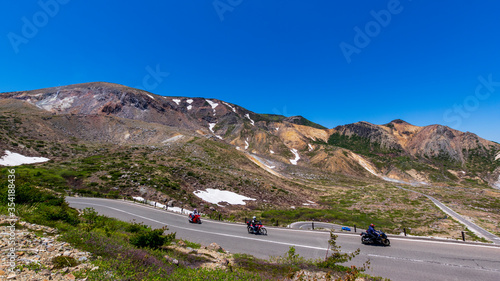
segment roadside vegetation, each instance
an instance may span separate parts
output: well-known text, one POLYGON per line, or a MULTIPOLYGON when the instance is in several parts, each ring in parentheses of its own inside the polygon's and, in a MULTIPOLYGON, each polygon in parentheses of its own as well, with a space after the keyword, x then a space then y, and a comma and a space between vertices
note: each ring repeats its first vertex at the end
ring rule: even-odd
MULTIPOLYGON (((286 172, 295 178, 281 179, 269 175, 227 144, 203 138, 194 137, 185 142, 158 146, 99 144, 81 141, 75 138, 63 143, 45 139, 29 133, 30 128, 24 125, 29 115, 5 112, 0 117, 0 140, 12 147, 53 159, 45 164, 20 166, 16 170, 18 178, 61 194, 113 198, 129 198, 139 196, 164 204, 169 201, 176 201, 176 206, 195 208, 215 218, 220 215, 225 219, 239 221, 257 214, 266 224, 283 226, 298 220, 315 220, 365 228, 372 222, 388 233, 399 234, 405 229, 408 234, 415 235, 436 236, 460 239, 463 226, 446 216, 427 199, 398 189, 377 179, 328 173, 309 167, 288 167, 286 172), (250 202, 244 207, 227 205, 223 208, 203 201, 193 195, 194 190, 212 188, 230 191, 261 200, 250 202), (304 199, 313 200, 317 204, 303 205, 304 199)), ((369 158, 379 169, 388 166, 396 167, 403 172, 413 170, 427 174, 437 183, 447 187, 417 187, 413 189, 433 196, 461 214, 473 218, 475 223, 496 234, 500 234, 500 195, 479 178, 464 179, 460 184, 453 182, 458 178, 448 169, 456 169, 457 165, 445 157, 429 161, 438 165, 430 165, 426 159, 415 159, 396 150, 389 150, 362 137, 349 137, 333 134, 328 143, 316 142, 332 150, 344 147, 369 158)), ((470 150, 466 156, 469 160, 468 170, 479 172, 482 166, 495 167, 491 161, 494 150, 485 152, 470 150)), ((267 121, 280 121, 285 117, 274 115, 259 115, 267 121)), ((480 240, 471 233, 467 233, 467 240, 480 240)), ((42 118, 56 119, 63 117, 46 115, 42 118)), ((62 215, 54 212, 53 217, 62 215)))
MULTIPOLYGON (((16 187, 16 212, 20 219, 28 222, 58 228, 60 239, 83 251, 91 252, 94 270, 82 270, 74 273, 76 278, 87 278, 87 280, 283 280, 297 275, 316 274, 329 277, 325 280, 353 280, 360 276, 365 276, 367 280, 382 280, 361 274, 367 268, 368 264, 360 268, 341 265, 353 258, 358 252, 351 254, 341 253, 335 242, 336 236, 332 233, 330 241, 331 253, 325 260, 307 260, 298 256, 293 247, 281 257, 270 260, 257 259, 249 255, 234 255, 229 258, 233 261, 225 267, 209 269, 201 267, 209 258, 196 252, 202 245, 186 241, 182 241, 177 238, 175 233, 169 232, 167 226, 157 230, 137 222, 125 222, 98 215, 93 209, 88 208, 80 212, 69 207, 62 197, 53 191, 32 185, 21 180, 16 187), (181 245, 189 251, 181 251, 172 245, 181 245)), ((7 214, 7 184, 0 183, 0 213, 7 214)), ((54 269, 78 265, 74 259, 62 258, 52 260, 54 269)))

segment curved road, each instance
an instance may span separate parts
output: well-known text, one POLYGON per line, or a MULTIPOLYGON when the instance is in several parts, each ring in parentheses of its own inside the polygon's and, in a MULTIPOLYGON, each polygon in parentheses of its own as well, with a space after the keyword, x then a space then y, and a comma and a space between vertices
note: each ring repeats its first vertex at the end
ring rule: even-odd
MULTIPOLYGON (((371 269, 367 273, 376 276, 380 276, 394 280, 472 280, 495 281, 500 280, 500 247, 482 244, 464 244, 441 241, 416 240, 397 238, 391 238, 391 247, 384 247, 361 245, 359 235, 344 233, 336 233, 340 236, 337 241, 344 252, 351 252, 360 247, 362 253, 348 264, 361 265, 366 259, 371 259, 371 269)), ((66 197, 67 202, 73 207, 82 209, 88 207, 92 207, 101 214, 126 221, 139 221, 156 228, 168 225, 170 231, 177 231, 177 237, 206 245, 215 242, 232 253, 248 253, 260 258, 283 255, 290 246, 294 246, 299 254, 307 258, 325 258, 329 233, 325 232, 277 228, 268 227, 269 236, 259 236, 247 234, 245 225, 208 220, 204 219, 202 225, 188 224, 186 216, 168 212, 141 204, 118 200, 91 198, 80 198, 66 197)))
POLYGON ((479 236, 491 241, 495 244, 500 244, 500 237, 497 236, 484 229, 470 221, 466 219, 433 197, 417 191, 415 191, 398 186, 398 188, 425 196, 435 204, 439 208, 448 215, 455 219, 465 226, 470 230, 479 236))

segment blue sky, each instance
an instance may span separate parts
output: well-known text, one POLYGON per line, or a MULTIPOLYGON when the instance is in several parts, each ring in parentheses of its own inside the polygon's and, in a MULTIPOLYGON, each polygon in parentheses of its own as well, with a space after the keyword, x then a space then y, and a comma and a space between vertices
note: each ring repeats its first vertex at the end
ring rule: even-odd
POLYGON ((328 128, 361 120, 382 125, 398 117, 416 125, 442 124, 464 131, 471 131, 485 138, 500 142, 500 21, 498 15, 500 4, 494 1, 421 1, 417 0, 385 1, 212 0, 208 1, 120 1, 42 0, 38 1, 4 1, 0 6, 0 92, 25 90, 95 81, 106 81, 149 90, 159 95, 215 98, 237 104, 255 112, 303 116, 328 128))

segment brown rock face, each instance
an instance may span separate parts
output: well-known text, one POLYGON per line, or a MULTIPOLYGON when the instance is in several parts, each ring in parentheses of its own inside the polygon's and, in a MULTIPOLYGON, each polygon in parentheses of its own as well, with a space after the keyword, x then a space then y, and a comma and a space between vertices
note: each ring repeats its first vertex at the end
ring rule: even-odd
MULTIPOLYGON (((362 154, 353 146, 345 145, 340 149, 325 144, 334 133, 348 139, 355 136, 364 145, 383 149, 372 153, 394 158, 401 156, 408 157, 413 161, 423 161, 432 168, 436 159, 454 162, 465 167, 473 156, 480 160, 476 166, 484 165, 481 159, 491 159, 500 149, 500 145, 480 138, 474 134, 461 132, 442 125, 415 126, 398 119, 383 125, 376 125, 364 121, 337 127, 329 130, 300 116, 287 117, 278 115, 258 114, 236 105, 214 99, 158 96, 145 91, 111 83, 96 82, 36 90, 5 93, 0 94, 0 111, 9 113, 13 110, 19 114, 21 129, 28 136, 39 136, 45 140, 67 143, 76 139, 95 143, 139 145, 163 145, 184 138, 185 140, 202 137, 232 145, 241 152, 254 154, 282 164, 272 166, 281 167, 285 164, 317 169, 354 176, 370 176, 374 174, 390 175, 402 179, 410 176, 404 168, 397 169, 390 163, 378 163, 370 172, 349 154, 349 150, 362 154)), ((497 173, 484 178, 489 182, 497 180, 497 173)), ((416 177, 425 177, 421 170, 411 172, 416 177)), ((2 149, 13 149, 6 145, 2 145, 2 149)), ((490 167, 492 172, 497 167, 490 167)))
POLYGON ((469 132, 461 132, 445 126, 439 125, 433 125, 422 127, 412 125, 404 121, 397 119, 385 125, 376 125, 366 122, 360 122, 336 127, 332 132, 347 136, 355 135, 367 139, 373 143, 379 143, 383 148, 397 150, 401 150, 404 154, 421 157, 444 157, 463 164, 467 161, 465 153, 471 150, 478 150, 481 152, 485 152, 491 149, 500 149, 500 145, 496 143, 480 138, 476 135, 469 132))

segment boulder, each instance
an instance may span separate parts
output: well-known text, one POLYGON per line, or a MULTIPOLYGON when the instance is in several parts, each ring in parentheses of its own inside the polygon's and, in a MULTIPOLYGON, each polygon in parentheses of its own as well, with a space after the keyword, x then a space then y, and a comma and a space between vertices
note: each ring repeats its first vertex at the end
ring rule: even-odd
POLYGON ((212 243, 206 248, 213 251, 224 251, 223 248, 216 243, 212 243))

